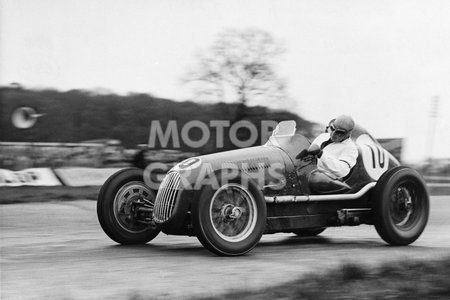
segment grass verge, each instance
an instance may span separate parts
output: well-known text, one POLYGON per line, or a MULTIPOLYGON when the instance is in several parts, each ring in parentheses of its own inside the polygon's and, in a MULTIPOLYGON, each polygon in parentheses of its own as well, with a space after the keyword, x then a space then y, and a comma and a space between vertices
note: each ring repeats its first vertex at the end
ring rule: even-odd
POLYGON ((429 299, 450 299, 450 256, 444 259, 433 261, 407 261, 385 264, 377 268, 371 268, 364 266, 350 263, 344 264, 339 268, 333 270, 325 275, 312 274, 278 286, 258 290, 236 291, 221 295, 212 295, 190 299, 320 299, 429 299))

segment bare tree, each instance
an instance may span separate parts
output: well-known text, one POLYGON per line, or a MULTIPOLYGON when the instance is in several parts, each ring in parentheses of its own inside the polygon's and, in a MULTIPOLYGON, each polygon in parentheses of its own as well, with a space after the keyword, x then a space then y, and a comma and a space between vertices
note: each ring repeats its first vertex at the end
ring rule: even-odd
POLYGON ((199 55, 197 64, 187 75, 183 80, 194 85, 197 99, 203 99, 221 101, 233 100, 245 106, 250 102, 257 103, 271 102, 285 98, 285 84, 277 75, 273 66, 276 58, 284 52, 284 48, 278 43, 272 35, 265 31, 257 29, 249 29, 241 31, 231 29, 220 33, 207 55, 199 55))

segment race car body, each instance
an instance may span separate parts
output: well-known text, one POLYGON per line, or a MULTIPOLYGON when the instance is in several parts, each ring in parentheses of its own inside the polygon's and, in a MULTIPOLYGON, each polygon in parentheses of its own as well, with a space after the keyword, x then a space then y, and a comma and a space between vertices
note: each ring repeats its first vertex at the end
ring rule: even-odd
POLYGON ((161 230, 167 234, 196 236, 207 249, 219 255, 241 255, 251 250, 258 243, 263 233, 290 232, 304 236, 316 235, 331 226, 373 224, 383 239, 390 244, 403 245, 411 243, 419 237, 427 222, 429 207, 428 195, 422 177, 414 170, 400 166, 399 162, 362 128, 356 126, 351 137, 359 150, 356 164, 344 179, 320 182, 319 186, 311 178, 317 167, 317 159, 307 161, 296 158, 299 153, 310 146, 309 140, 296 132, 295 121, 284 121, 278 125, 265 145, 189 158, 174 166, 167 174, 160 186, 156 196, 145 184, 145 177, 137 169, 124 171, 105 184, 99 197, 98 212, 103 229, 112 239, 120 243, 146 242, 161 230), (140 239, 133 238, 133 233, 140 235, 140 239), (130 181, 135 184, 123 189, 130 181), (111 197, 110 205, 105 197, 111 197), (133 194, 132 190, 143 190, 133 194))

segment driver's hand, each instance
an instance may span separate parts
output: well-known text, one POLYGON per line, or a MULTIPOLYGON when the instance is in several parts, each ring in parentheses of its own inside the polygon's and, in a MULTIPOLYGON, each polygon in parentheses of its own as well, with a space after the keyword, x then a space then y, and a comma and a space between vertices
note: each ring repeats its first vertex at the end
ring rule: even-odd
POLYGON ((303 149, 296 157, 296 158, 305 162, 309 162, 313 161, 316 157, 316 156, 320 158, 322 154, 322 150, 310 152, 306 149, 303 149))
POLYGON ((317 155, 311 154, 307 154, 309 155, 304 156, 301 160, 305 162, 310 162, 314 160, 316 156, 317 155))
POLYGON ((296 157, 296 159, 298 159, 303 160, 309 153, 307 149, 305 149, 301 151, 296 157))

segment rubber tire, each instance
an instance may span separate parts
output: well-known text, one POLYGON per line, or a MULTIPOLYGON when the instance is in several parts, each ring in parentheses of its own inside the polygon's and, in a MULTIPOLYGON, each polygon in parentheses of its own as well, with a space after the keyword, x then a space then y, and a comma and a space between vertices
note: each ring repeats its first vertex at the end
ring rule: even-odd
MULTIPOLYGON (((244 176, 246 181, 249 183, 248 190, 255 200, 256 214, 256 223, 254 229, 246 239, 238 242, 230 242, 223 239, 216 233, 210 218, 210 206, 213 196, 217 189, 213 189, 210 185, 203 186, 200 195, 199 200, 194 203, 192 213, 194 230, 198 239, 204 247, 213 253, 220 256, 237 256, 244 255, 255 247, 260 240, 265 229, 267 209, 263 194, 254 182, 247 176, 242 173, 238 175, 236 180, 229 180, 229 183, 240 183, 244 176)), ((219 175, 219 186, 222 187, 221 180, 219 175)))
MULTIPOLYGON (((137 244, 144 244, 152 240, 159 234, 160 230, 158 229, 149 227, 147 231, 136 233, 132 233, 123 229, 118 223, 114 215, 114 198, 122 186, 129 182, 136 181, 142 182, 144 185, 143 176, 143 170, 136 168, 128 168, 119 171, 109 177, 100 190, 97 201, 97 214, 99 222, 103 230, 111 239, 120 244, 126 245, 137 244)), ((155 199, 154 192, 151 191, 155 199)))
POLYGON ((302 237, 311 237, 316 236, 320 234, 325 231, 326 228, 324 227, 319 227, 315 228, 311 228, 299 229, 292 231, 295 234, 302 237))
POLYGON ((408 167, 400 166, 389 170, 381 176, 375 187, 371 198, 374 224, 379 236, 386 242, 391 245, 396 246, 407 245, 412 243, 417 240, 425 228, 429 217, 429 198, 424 180, 418 172, 408 167), (398 228, 391 218, 391 213, 389 208, 390 196, 393 190, 400 184, 408 181, 413 183, 421 202, 419 208, 419 214, 415 216, 412 224, 405 229, 398 228))

